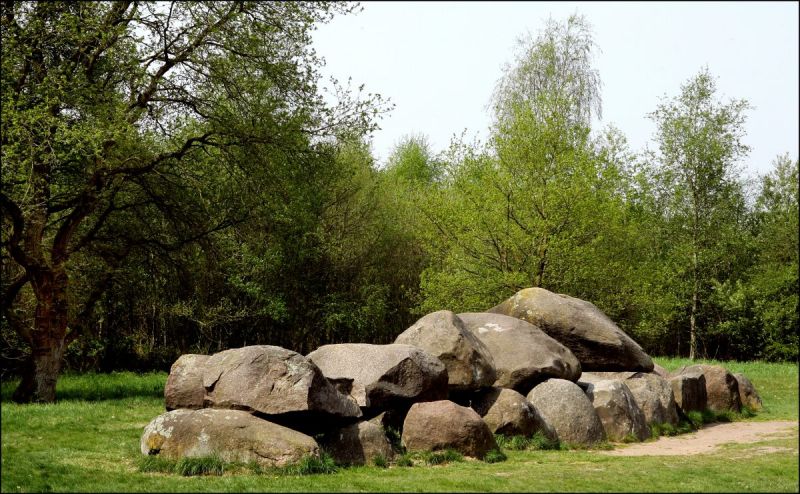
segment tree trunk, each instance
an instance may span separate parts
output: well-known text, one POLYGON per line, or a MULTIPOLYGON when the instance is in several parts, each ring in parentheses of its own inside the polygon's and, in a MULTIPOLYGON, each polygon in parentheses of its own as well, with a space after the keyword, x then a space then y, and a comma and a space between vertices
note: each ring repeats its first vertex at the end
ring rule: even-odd
POLYGON ((14 401, 22 403, 40 402, 47 403, 55 402, 56 396, 56 383, 61 370, 65 347, 68 311, 66 292, 67 282, 66 274, 54 275, 50 272, 40 277, 32 284, 37 301, 34 325, 28 342, 31 347, 31 354, 23 371, 22 380, 12 397, 14 401))
POLYGON ((61 340, 55 339, 50 340, 46 347, 35 349, 25 365, 23 377, 12 398, 16 403, 30 403, 34 402, 51 403, 56 400, 56 384, 61 368, 64 352, 64 343, 63 338, 61 340))
POLYGON ((544 276, 547 263, 548 246, 548 242, 549 238, 546 236, 543 241, 543 243, 540 247, 539 252, 539 259, 535 276, 533 282, 533 287, 542 287, 544 280, 544 276))
POLYGON ((698 301, 698 284, 697 261, 697 254, 696 250, 693 254, 693 271, 694 275, 692 297, 692 303, 690 315, 690 345, 689 356, 690 360, 694 360, 696 356, 696 349, 697 345, 696 336, 696 316, 698 301))

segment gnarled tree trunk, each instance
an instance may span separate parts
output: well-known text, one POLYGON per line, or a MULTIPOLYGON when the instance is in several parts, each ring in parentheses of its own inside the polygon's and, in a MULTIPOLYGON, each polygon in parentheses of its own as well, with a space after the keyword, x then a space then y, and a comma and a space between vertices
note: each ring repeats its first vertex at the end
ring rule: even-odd
POLYGON ((68 314, 67 293, 68 277, 62 268, 55 273, 49 270, 34 278, 32 285, 37 301, 34 324, 27 338, 32 352, 24 368, 22 379, 13 396, 14 401, 26 403, 33 402, 54 402, 56 397, 56 383, 61 370, 66 344, 67 320, 68 314))

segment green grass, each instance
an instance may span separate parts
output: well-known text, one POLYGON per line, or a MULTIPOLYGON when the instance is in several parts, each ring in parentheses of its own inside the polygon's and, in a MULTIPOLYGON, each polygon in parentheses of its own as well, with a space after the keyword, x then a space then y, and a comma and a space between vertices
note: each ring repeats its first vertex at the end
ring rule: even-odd
MULTIPOLYGON (((402 454, 387 468, 373 465, 338 469, 323 458, 286 469, 263 469, 253 464, 215 464, 213 460, 195 459, 183 465, 190 476, 179 475, 176 463, 140 455, 139 438, 146 423, 164 411, 162 394, 166 373, 145 374, 69 375, 59 380, 59 403, 48 405, 18 405, 7 401, 16 383, 2 382, 2 444, 0 492, 41 492, 54 491, 91 492, 195 492, 228 491, 240 492, 447 491, 614 491, 619 492, 664 491, 769 491, 798 492, 798 439, 796 430, 789 439, 769 439, 759 443, 724 447, 716 454, 679 457, 615 457, 596 450, 539 450, 529 444, 524 450, 502 450, 507 460, 497 463, 467 459, 460 461, 441 461, 435 467, 402 454)), ((797 420, 797 365, 729 362, 722 364, 733 371, 742 371, 753 381, 764 401, 765 410, 748 420, 797 420)), ((678 360, 655 359, 663 367, 673 370, 684 363, 678 360)))

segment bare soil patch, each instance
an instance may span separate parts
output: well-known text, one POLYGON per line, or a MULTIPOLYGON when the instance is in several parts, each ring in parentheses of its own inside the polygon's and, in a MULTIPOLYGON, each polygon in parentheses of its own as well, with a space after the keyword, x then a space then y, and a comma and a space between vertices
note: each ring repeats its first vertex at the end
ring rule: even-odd
POLYGON ((632 444, 601 453, 615 456, 662 456, 702 454, 714 452, 718 446, 728 443, 752 443, 768 439, 796 437, 797 433, 798 422, 786 421, 770 421, 766 422, 738 422, 710 424, 693 433, 672 437, 660 437, 657 441, 645 443, 632 444))

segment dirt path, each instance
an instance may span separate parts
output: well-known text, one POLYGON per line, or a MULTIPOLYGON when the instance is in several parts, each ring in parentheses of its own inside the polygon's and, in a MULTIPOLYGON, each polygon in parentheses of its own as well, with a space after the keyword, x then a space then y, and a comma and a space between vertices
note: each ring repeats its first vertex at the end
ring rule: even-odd
POLYGON ((714 424, 708 425, 693 433, 672 437, 662 437, 653 442, 641 443, 618 447, 613 450, 602 453, 616 456, 663 456, 700 454, 713 452, 720 445, 727 443, 751 443, 773 438, 796 437, 797 432, 792 430, 798 428, 798 422, 786 421, 770 421, 768 422, 739 422, 714 424))

